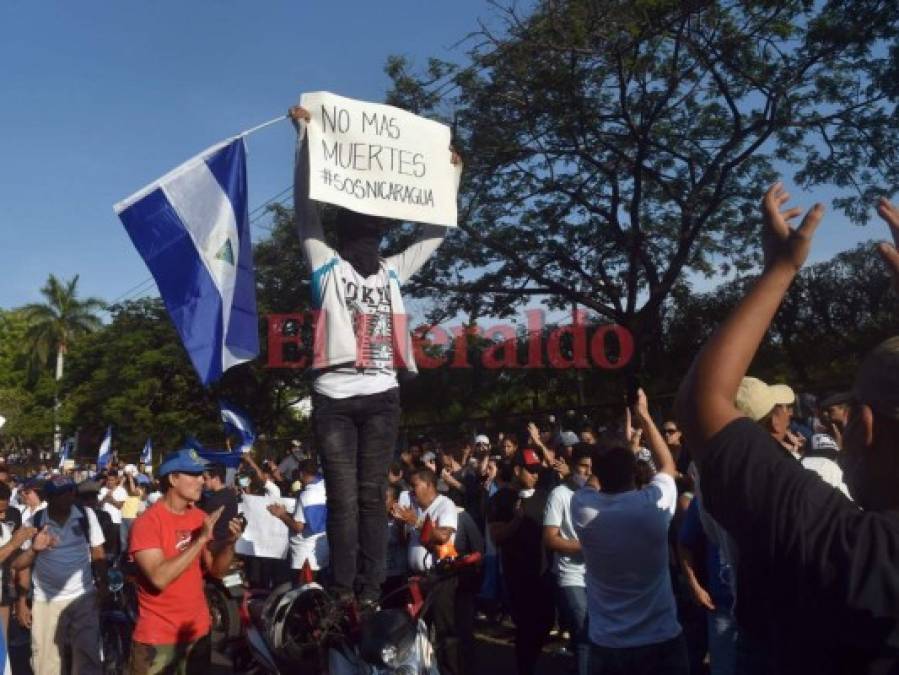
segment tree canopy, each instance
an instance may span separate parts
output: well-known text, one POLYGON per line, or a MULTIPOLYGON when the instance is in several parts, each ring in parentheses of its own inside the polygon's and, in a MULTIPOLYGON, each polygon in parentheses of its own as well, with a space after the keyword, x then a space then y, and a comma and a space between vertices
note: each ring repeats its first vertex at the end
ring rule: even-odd
POLYGON ((831 1, 706 0, 540 0, 526 16, 512 6, 498 9, 502 27, 497 31, 484 24, 470 36, 466 63, 432 60, 423 74, 399 56, 386 65, 393 82, 389 102, 451 123, 465 160, 462 219, 426 273, 411 288, 422 298, 439 291, 443 312, 476 311, 500 316, 538 297, 557 307, 579 304, 632 329, 643 346, 655 346, 665 301, 687 271, 711 276, 729 269, 752 270, 758 254, 756 206, 764 189, 781 172, 791 172, 799 185, 830 184, 850 191, 834 202, 855 221, 863 222, 874 195, 892 192, 899 183, 899 117, 896 110, 899 7, 893 0, 831 1))

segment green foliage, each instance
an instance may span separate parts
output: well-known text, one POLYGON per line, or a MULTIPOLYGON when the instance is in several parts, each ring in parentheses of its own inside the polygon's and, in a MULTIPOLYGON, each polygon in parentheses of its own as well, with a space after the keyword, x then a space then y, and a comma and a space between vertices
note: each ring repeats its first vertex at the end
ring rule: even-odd
POLYGON ((78 274, 67 282, 62 282, 51 274, 41 292, 45 299, 45 303, 33 303, 25 306, 20 310, 27 323, 25 338, 29 344, 35 366, 46 367, 52 355, 65 354, 72 341, 99 329, 102 324, 96 313, 105 308, 105 303, 97 298, 79 299, 77 293, 78 274))

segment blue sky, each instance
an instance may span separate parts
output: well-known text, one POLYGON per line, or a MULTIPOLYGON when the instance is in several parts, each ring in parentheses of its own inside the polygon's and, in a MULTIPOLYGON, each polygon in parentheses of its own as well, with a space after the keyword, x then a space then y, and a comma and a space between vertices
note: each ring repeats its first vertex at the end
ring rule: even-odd
MULTIPOLYGON (((0 4, 0 124, 4 162, 0 163, 0 240, 3 261, 0 309, 38 300, 40 287, 51 272, 65 278, 81 274, 80 292, 112 301, 150 276, 112 210, 112 205, 211 144, 283 112, 304 91, 327 90, 354 98, 381 101, 389 83, 382 69, 389 54, 405 54, 421 65, 429 55, 462 60, 465 51, 454 44, 476 27, 476 20, 493 15, 485 0, 352 2, 200 0, 42 1, 8 0, 0 4)), ((260 204, 290 185, 294 130, 285 123, 251 136, 248 141, 250 209, 260 204)), ((834 214, 821 230, 812 257, 821 260, 862 240, 884 236, 879 225, 856 229, 834 214)), ((829 193, 820 190, 813 198, 829 201, 829 193)))

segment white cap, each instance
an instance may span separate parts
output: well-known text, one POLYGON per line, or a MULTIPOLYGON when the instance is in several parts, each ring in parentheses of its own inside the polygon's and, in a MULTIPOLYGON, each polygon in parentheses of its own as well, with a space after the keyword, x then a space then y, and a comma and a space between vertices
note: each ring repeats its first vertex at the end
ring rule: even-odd
POLYGON ((560 436, 561 444, 566 447, 571 447, 575 445, 579 442, 579 438, 577 434, 572 431, 563 431, 560 436))
POLYGON ((136 476, 138 472, 137 467, 133 464, 128 464, 124 467, 123 472, 128 475, 136 476))
POLYGON ((489 445, 490 443, 489 437, 483 434, 480 434, 475 436, 474 442, 476 445, 479 444, 489 445))
POLYGON ((769 385, 756 378, 750 377, 744 377, 739 386, 736 396, 735 405, 739 411, 754 421, 759 421, 771 412, 776 405, 789 405, 794 403, 796 398, 795 394, 789 386, 779 384, 769 385))

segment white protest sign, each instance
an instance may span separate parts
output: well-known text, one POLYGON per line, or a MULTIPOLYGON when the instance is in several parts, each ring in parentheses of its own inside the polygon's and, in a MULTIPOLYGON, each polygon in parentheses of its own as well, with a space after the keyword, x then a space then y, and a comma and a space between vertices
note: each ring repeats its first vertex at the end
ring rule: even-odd
POLYGON ((349 99, 326 92, 314 92, 301 95, 301 105, 310 113, 311 119, 306 125, 310 156, 310 198, 338 205, 361 213, 405 221, 451 226, 457 226, 457 197, 462 165, 452 165, 450 149, 451 135, 449 127, 391 106, 349 99))
POLYGON ((293 514, 296 499, 288 498, 277 499, 263 496, 242 495, 238 510, 246 517, 247 526, 235 546, 236 553, 260 557, 281 559, 285 558, 289 549, 288 539, 290 534, 286 525, 267 510, 269 504, 280 503, 284 505, 288 513, 293 514))

